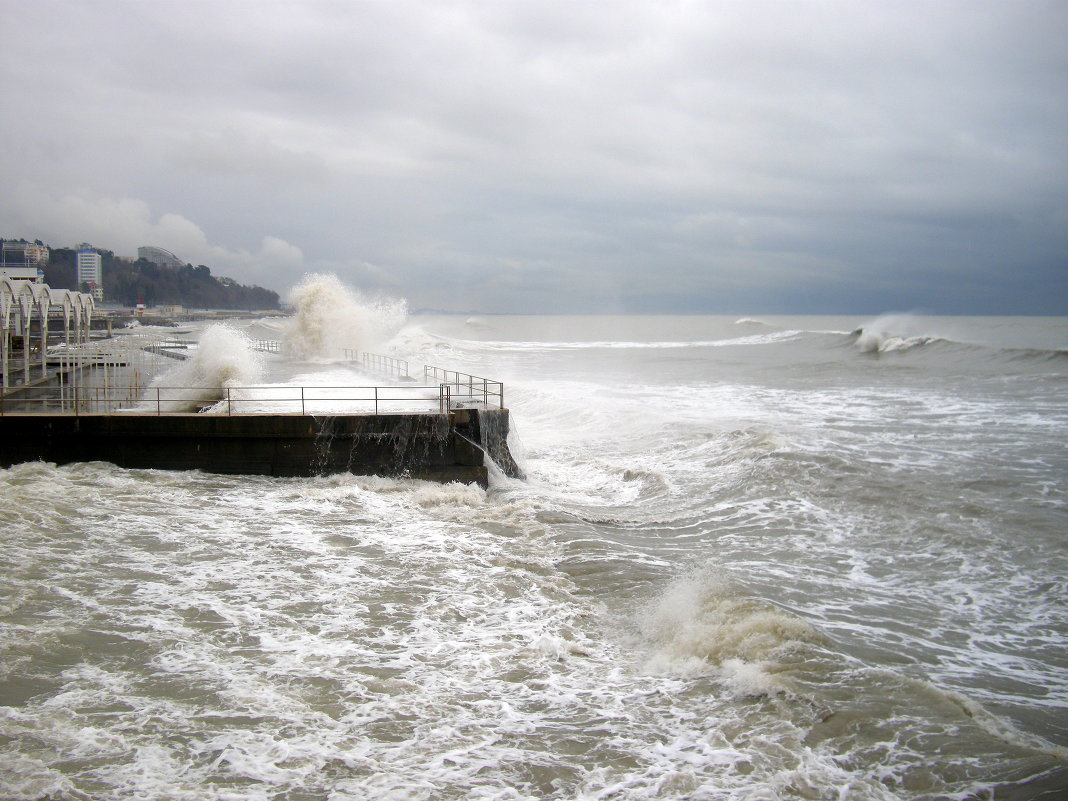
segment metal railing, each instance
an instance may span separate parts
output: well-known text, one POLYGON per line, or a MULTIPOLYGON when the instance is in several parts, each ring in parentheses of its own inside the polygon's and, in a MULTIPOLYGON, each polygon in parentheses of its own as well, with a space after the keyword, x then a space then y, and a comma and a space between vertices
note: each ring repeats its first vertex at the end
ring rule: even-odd
POLYGON ((207 412, 229 416, 259 414, 358 414, 447 413, 456 404, 452 384, 442 383, 436 386, 416 386, 276 387, 234 387, 211 390, 203 387, 127 387, 121 386, 93 387, 34 387, 33 392, 0 394, 0 416, 43 414, 163 415, 207 412))
POLYGON ((504 408, 504 386, 502 382, 492 380, 468 374, 427 365, 424 369, 424 383, 433 383, 450 387, 453 403, 458 404, 470 403, 483 405, 487 408, 504 408))
POLYGON ((409 364, 407 360, 366 352, 363 352, 361 360, 364 368, 371 371, 400 378, 409 378, 409 364))

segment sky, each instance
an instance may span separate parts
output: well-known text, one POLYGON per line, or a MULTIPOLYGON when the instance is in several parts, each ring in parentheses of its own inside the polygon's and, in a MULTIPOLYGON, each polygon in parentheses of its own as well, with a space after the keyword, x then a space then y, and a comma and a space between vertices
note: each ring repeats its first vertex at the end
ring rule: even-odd
POLYGON ((217 274, 285 293, 308 273, 330 273, 365 292, 407 298, 410 308, 509 313, 797 313, 1068 314, 1068 3, 1064 0, 391 0, 76 0, 0 0, 0 89, 5 107, 0 132, 0 234, 64 246, 85 242, 132 257, 142 244, 162 247, 217 274))

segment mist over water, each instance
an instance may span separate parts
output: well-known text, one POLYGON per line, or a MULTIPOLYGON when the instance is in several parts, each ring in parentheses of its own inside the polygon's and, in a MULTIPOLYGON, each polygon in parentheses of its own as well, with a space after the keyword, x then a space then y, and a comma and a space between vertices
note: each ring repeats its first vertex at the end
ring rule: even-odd
MULTIPOLYGON (((330 279, 312 279, 288 333, 289 355, 265 366, 271 380, 337 382, 349 369, 336 348, 367 347, 502 380, 527 481, 495 476, 491 489, 350 476, 291 479, 120 470, 107 464, 23 465, 0 472, 0 513, 8 524, 0 574, 0 796, 6 798, 373 799, 1054 799, 1068 786, 1068 676, 1066 599, 1068 326, 1063 319, 610 317, 404 317, 401 307, 343 295, 328 302, 330 279)), ((236 377, 221 367, 206 384, 236 377)))

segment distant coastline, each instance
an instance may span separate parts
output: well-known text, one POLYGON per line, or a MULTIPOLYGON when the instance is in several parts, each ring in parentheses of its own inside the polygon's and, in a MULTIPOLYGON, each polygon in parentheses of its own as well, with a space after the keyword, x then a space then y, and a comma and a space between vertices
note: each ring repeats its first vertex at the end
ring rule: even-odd
MULTIPOLYGON (((113 251, 104 248, 92 247, 100 261, 100 288, 102 292, 102 303, 128 307, 169 305, 200 309, 279 310, 281 306, 278 292, 255 285, 244 285, 226 277, 212 275, 209 266, 186 264, 161 264, 142 257, 137 258, 117 256, 113 251)), ((54 248, 38 240, 36 244, 48 250, 47 259, 37 265, 43 273, 44 282, 54 288, 88 292, 88 287, 79 282, 77 261, 79 248, 63 247, 54 248)), ((0 241, 26 243, 24 239, 8 239, 0 241)))

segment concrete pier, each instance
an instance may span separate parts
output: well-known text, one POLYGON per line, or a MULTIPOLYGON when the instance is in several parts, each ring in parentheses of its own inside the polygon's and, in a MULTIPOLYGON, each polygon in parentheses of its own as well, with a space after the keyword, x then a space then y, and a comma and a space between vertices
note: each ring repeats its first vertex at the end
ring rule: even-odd
POLYGON ((222 415, 200 414, 27 414, 0 416, 0 468, 34 459, 61 464, 84 461, 108 461, 122 467, 184 470, 197 469, 215 473, 284 476, 309 476, 345 472, 356 474, 417 478, 442 482, 488 483, 487 453, 507 475, 522 476, 508 449, 509 410, 469 408, 437 414, 290 415, 286 414, 222 415))

